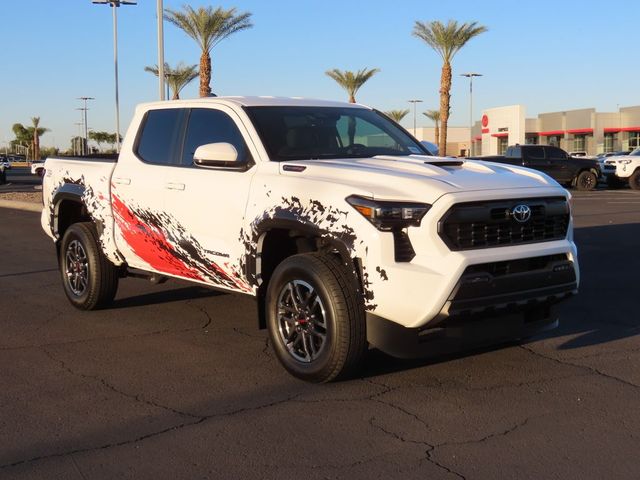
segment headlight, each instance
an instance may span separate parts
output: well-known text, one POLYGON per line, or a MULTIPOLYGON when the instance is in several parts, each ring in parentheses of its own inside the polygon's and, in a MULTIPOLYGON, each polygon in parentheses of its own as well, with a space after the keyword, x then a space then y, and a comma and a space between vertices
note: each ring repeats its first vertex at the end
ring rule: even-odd
POLYGON ((375 226, 378 230, 387 231, 400 230, 409 226, 419 226, 422 219, 432 205, 423 203, 409 202, 383 201, 378 201, 368 198, 353 195, 346 198, 346 201, 375 226))
POLYGON ((632 163, 632 160, 626 159, 624 160, 619 160, 618 162, 621 164, 626 165, 632 163))

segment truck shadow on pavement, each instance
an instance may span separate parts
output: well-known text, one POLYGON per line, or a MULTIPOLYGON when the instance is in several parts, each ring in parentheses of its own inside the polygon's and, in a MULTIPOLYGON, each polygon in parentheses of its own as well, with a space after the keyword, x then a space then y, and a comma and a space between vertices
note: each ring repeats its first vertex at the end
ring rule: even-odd
POLYGON ((123 309, 127 308, 161 304, 165 303, 176 302, 227 295, 227 293, 199 286, 188 286, 181 288, 164 290, 162 291, 131 296, 123 298, 117 298, 109 307, 109 309, 123 309))
MULTIPOLYGON (((557 351, 583 349, 633 337, 640 334, 640 315, 638 311, 638 300, 640 289, 637 273, 640 269, 640 256, 637 251, 640 246, 640 223, 576 228, 574 233, 578 251, 581 279, 578 295, 554 308, 554 313, 560 320, 560 326, 519 343, 546 342, 545 348, 557 351)), ((413 369, 463 358, 485 352, 496 351, 519 342, 515 342, 480 348, 468 348, 430 355, 428 351, 423 358, 412 360, 395 359, 375 350, 370 351, 363 374, 367 378, 396 371, 413 369)))

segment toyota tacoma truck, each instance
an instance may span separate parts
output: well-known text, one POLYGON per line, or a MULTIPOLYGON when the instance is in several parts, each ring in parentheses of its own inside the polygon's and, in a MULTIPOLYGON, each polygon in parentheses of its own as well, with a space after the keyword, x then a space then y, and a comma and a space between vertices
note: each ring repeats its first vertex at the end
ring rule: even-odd
POLYGON ((517 166, 430 156, 421 143, 377 110, 356 104, 267 97, 222 97, 146 104, 137 107, 118 158, 52 158, 46 159, 41 224, 57 247, 63 289, 69 301, 79 309, 89 310, 108 306, 114 298, 120 279, 129 275, 156 281, 174 277, 257 298, 259 327, 267 329, 277 358, 292 375, 309 381, 324 382, 353 373, 369 347, 397 357, 417 357, 442 344, 491 343, 522 338, 558 324, 552 305, 578 292, 579 272, 568 192, 544 174, 517 166))
POLYGON ((563 150, 557 147, 549 145, 523 145, 517 144, 507 148, 506 155, 502 156, 492 156, 474 157, 480 160, 521 166, 543 172, 561 184, 567 187, 573 187, 579 190, 593 190, 597 185, 599 179, 603 174, 598 160, 580 157, 572 157, 563 150))
POLYGON ((609 181, 610 186, 621 186, 627 183, 633 190, 640 190, 640 146, 626 155, 613 156, 606 159, 605 164, 610 167, 615 168, 615 178, 609 181))

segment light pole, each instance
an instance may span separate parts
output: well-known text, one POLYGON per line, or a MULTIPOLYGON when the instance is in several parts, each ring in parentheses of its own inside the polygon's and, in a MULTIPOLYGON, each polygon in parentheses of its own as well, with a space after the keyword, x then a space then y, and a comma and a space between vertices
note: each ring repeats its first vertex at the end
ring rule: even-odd
POLYGON ((473 114, 473 87, 472 89, 473 82, 473 78, 483 76, 482 74, 470 72, 468 73, 464 73, 459 76, 468 77, 470 81, 470 110, 469 133, 469 145, 467 157, 471 156, 472 142, 473 114))
MULTIPOLYGON (((87 101, 91 100, 95 100, 95 98, 93 97, 78 97, 78 100, 82 100, 84 103, 84 107, 76 109, 79 110, 83 111, 84 119, 84 135, 85 145, 88 146, 88 128, 87 113, 88 109, 87 105, 87 101)), ((82 149, 86 151, 84 151, 84 154, 88 153, 86 147, 82 149)))
POLYGON ((113 19, 113 37, 115 84, 115 102, 116 124, 116 149, 118 153, 120 150, 120 132, 119 109, 118 73, 118 60, 117 37, 117 8, 123 5, 136 5, 136 1, 124 0, 93 0, 93 4, 106 4, 111 6, 113 19))
MULTIPOLYGON (((164 65, 164 47, 163 24, 163 0, 157 0, 157 36, 158 46, 157 44, 158 52, 158 68, 159 92, 160 100, 165 100, 163 82, 165 78, 164 65)), ((169 97, 169 93, 167 92, 167 100, 169 97)))
POLYGON ((408 102, 413 104, 413 114, 414 112, 413 119, 413 134, 417 139, 416 122, 416 104, 421 102, 422 104, 423 100, 417 99, 411 99, 413 100, 408 100, 408 102))

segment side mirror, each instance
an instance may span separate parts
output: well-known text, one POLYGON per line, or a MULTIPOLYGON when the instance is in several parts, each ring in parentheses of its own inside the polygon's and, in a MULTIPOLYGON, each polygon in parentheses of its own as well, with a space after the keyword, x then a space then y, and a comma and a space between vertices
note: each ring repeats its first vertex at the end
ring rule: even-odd
POLYGON ((214 167, 229 166, 231 167, 238 166, 238 153, 235 147, 229 143, 219 142, 221 143, 212 143, 199 146, 194 153, 194 163, 199 166, 210 166, 214 167))

